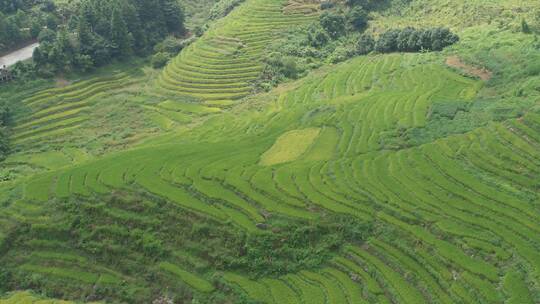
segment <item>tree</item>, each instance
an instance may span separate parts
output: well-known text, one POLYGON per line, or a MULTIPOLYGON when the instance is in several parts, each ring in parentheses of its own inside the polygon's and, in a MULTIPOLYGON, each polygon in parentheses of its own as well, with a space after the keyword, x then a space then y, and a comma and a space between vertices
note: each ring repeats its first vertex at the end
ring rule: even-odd
POLYGON ((152 56, 151 63, 154 68, 158 69, 163 67, 167 64, 170 59, 170 54, 163 52, 159 52, 152 56))
POLYGON ((33 39, 37 38, 42 29, 42 27, 39 22, 38 22, 34 20, 31 24, 30 27, 30 34, 33 39))
POLYGON ((320 18, 320 24, 322 27, 328 34, 332 38, 337 38, 341 36, 345 33, 345 27, 346 21, 344 16, 340 14, 333 12, 325 11, 320 18))
POLYGON ((348 19, 350 24, 352 25, 355 30, 361 31, 365 29, 367 27, 369 19, 368 14, 362 7, 358 6, 351 9, 348 15, 348 19))
POLYGON ((148 45, 148 40, 143 29, 137 8, 133 5, 128 3, 128 4, 122 6, 123 12, 123 16, 128 28, 128 31, 132 34, 133 38, 133 47, 136 53, 144 53, 148 45))
POLYGON ((46 24, 47 28, 54 31, 57 29, 59 21, 58 22, 57 18, 50 14, 46 16, 46 24))
POLYGON ((184 25, 184 13, 178 2, 175 0, 163 0, 162 8, 163 6, 163 13, 168 31, 172 33, 184 34, 185 30, 184 25))
POLYGON ((459 37, 451 32, 448 28, 443 28, 440 27, 436 28, 432 28, 427 31, 430 32, 431 40, 431 47, 423 47, 434 51, 441 51, 445 47, 453 44, 459 41, 459 37))
POLYGON ((534 13, 533 15, 534 19, 533 18, 534 22, 533 26, 536 33, 540 33, 540 9, 537 9, 534 13))
POLYGON ((281 59, 281 73, 286 77, 292 79, 296 79, 298 76, 299 71, 298 68, 296 61, 293 57, 287 56, 281 59))
POLYGON ((21 38, 21 33, 19 27, 15 21, 16 20, 12 17, 8 17, 10 18, 6 18, 5 27, 4 29, 6 41, 8 41, 8 45, 13 45, 18 42, 21 38))
POLYGON ((112 56, 113 47, 108 40, 97 34, 94 38, 93 43, 91 48, 92 52, 89 54, 92 58, 96 66, 100 66, 110 62, 112 56))
POLYGON ((416 51, 417 44, 411 39, 416 31, 414 28, 408 27, 403 29, 399 32, 399 33, 397 37, 396 49, 400 51, 406 51, 404 52, 411 51, 416 51))
POLYGON ((39 47, 34 49, 32 58, 36 65, 41 66, 39 65, 43 65, 46 59, 42 53, 41 49, 39 47))
POLYGON ((50 53, 49 54, 49 58, 51 62, 55 67, 57 71, 65 71, 69 69, 73 65, 75 57, 75 49, 70 40, 68 30, 64 29, 59 31, 56 39, 50 53))
POLYGON ((4 127, 0 127, 0 160, 2 160, 5 158, 9 151, 9 144, 7 132, 4 127))
POLYGON ((377 1, 378 0, 346 0, 345 2, 348 6, 353 7, 361 7, 371 9, 376 5, 377 1))
MULTIPOLYGON (((4 159, 8 152, 9 152, 9 148, 8 135, 6 130, 6 126, 8 125, 10 118, 11 114, 10 111, 8 107, 5 103, 0 100, 0 160, 4 159)), ((0 284, 0 290, 2 287, 1 282, 0 284)), ((1 274, 0 273, 0 278, 2 278, 1 274)))
POLYGON ((326 31, 320 26, 314 25, 316 26, 311 26, 308 31, 308 41, 312 47, 321 47, 328 43, 330 39, 326 31))
POLYGON ((126 23, 123 18, 120 10, 118 7, 113 10, 112 14, 110 31, 110 35, 111 41, 119 55, 126 55, 132 53, 132 41, 130 37, 126 23))
POLYGON ((41 10, 45 11, 46 12, 54 12, 56 10, 56 6, 54 2, 55 1, 49 0, 44 0, 41 6, 41 10))
POLYGON ((397 39, 399 35, 399 30, 389 30, 381 35, 377 41, 375 45, 375 48, 378 52, 385 53, 393 52, 397 50, 397 39))
POLYGON ((75 58, 75 65, 80 71, 85 72, 92 70, 94 67, 94 63, 91 56, 90 55, 78 54, 75 58))
POLYGON ((55 32, 49 29, 45 29, 41 30, 38 36, 38 41, 41 43, 53 43, 56 37, 56 36, 55 32))
POLYGON ((524 19, 522 19, 521 25, 521 29, 523 33, 528 34, 530 34, 532 32, 530 27, 526 20, 524 19))
POLYGON ((363 34, 360 38, 357 44, 357 53, 360 55, 364 55, 369 53, 373 51, 375 46, 375 40, 371 34, 363 34))
POLYGON ((81 48, 85 54, 88 52, 84 51, 93 44, 93 35, 91 31, 89 23, 86 16, 85 15, 81 15, 78 19, 77 29, 76 29, 79 42, 81 48))
POLYGON ((405 52, 417 52, 423 50, 441 51, 442 49, 459 41, 459 37, 447 28, 439 27, 419 30, 411 27, 408 27, 403 29, 394 29, 383 33, 375 44, 375 48, 378 52, 387 53, 396 51, 405 52))
MULTIPOLYGON (((6 1, 38 2, 42 4, 41 10, 33 10, 31 15, 22 12, 5 19, 0 11, 0 50, 21 39, 30 38, 26 34, 19 32, 20 24, 30 27, 32 36, 37 37, 41 44, 38 51, 34 54, 37 68, 42 75, 60 71, 74 67, 81 70, 87 70, 95 66, 103 65, 116 58, 134 53, 141 54, 147 54, 154 46, 168 35, 177 35, 184 34, 184 13, 177 0, 90 0, 76 1, 72 4, 60 4, 54 8, 54 0, 0 0, 0 6, 6 1), (60 22, 59 18, 70 21, 59 26, 60 22)), ((183 48, 184 44, 177 47, 183 48)))

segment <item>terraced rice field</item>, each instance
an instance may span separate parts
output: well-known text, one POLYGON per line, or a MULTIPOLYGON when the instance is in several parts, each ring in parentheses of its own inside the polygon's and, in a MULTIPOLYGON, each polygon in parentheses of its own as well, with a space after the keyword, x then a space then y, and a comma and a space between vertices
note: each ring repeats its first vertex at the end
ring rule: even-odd
POLYGON ((262 68, 261 60, 266 46, 283 29, 300 25, 313 20, 318 14, 317 10, 310 9, 306 10, 306 5, 286 6, 287 0, 258 0, 247 2, 227 16, 213 25, 207 34, 185 50, 166 67, 158 81, 158 95, 165 92, 191 96, 205 103, 220 106, 229 105, 234 101, 249 95, 252 91, 251 82, 257 78, 262 68))
MULTIPOLYGON (((295 1, 249 0, 182 53, 159 75, 157 93, 190 95, 185 101, 165 100, 147 107, 151 110, 178 120, 208 115, 207 120, 183 133, 172 132, 134 148, 68 166, 55 166, 54 159, 45 164, 52 170, 12 184, 0 184, 0 199, 5 192, 13 197, 0 213, 0 249, 13 255, 17 271, 29 275, 38 274, 57 281, 75 281, 82 286, 104 286, 110 289, 128 284, 143 285, 149 280, 177 284, 198 294, 208 295, 225 285, 244 299, 264 303, 356 304, 361 303, 510 303, 529 304, 540 303, 540 114, 537 107, 525 110, 516 118, 491 121, 470 131, 442 137, 420 145, 405 138, 408 130, 428 128, 434 104, 452 106, 473 104, 486 84, 481 80, 463 76, 444 65, 445 57, 438 54, 399 54, 363 56, 322 69, 305 78, 227 109, 223 108, 250 93, 250 84, 260 69, 257 60, 275 30, 311 20, 318 12, 295 1), (40 223, 56 221, 55 215, 44 212, 46 202, 78 201, 76 208, 98 217, 94 234, 107 233, 129 245, 129 235, 121 228, 128 227, 150 238, 164 226, 154 217, 171 216, 168 229, 179 229, 175 215, 204 220, 255 237, 275 218, 311 223, 329 214, 346 215, 361 222, 374 222, 378 230, 362 243, 346 243, 319 269, 306 269, 278 276, 258 277, 225 268, 213 269, 199 256, 194 256, 189 243, 174 243, 177 250, 164 259, 157 255, 149 266, 160 274, 149 278, 136 277, 126 265, 106 264, 107 256, 94 260, 62 242, 71 231, 45 227, 40 223), (18 223, 32 227, 30 236, 20 245, 23 249, 6 250, 18 223), (135 193, 140 199, 134 207, 120 201, 100 202, 102 194, 135 193), (170 214, 153 213, 157 206, 172 205, 170 214)), ((21 143, 68 127, 71 119, 82 119, 92 88, 123 81, 123 76, 114 79, 43 92, 23 102, 32 110, 32 119, 17 126, 14 140, 21 143)), ((139 254, 128 258, 141 261, 139 254)))
MULTIPOLYGON (((538 191, 540 176, 540 115, 531 112, 519 120, 496 122, 462 135, 451 136, 422 146, 397 149, 384 143, 395 129, 425 126, 430 105, 437 101, 469 102, 481 87, 480 81, 466 78, 449 71, 428 55, 390 55, 359 58, 339 66, 326 74, 301 81, 295 89, 276 95, 274 103, 265 113, 232 121, 232 114, 224 114, 194 132, 185 144, 167 144, 133 150, 58 172, 54 172, 29 180, 23 194, 27 200, 36 201, 139 187, 175 203, 184 209, 224 222, 229 221, 241 229, 257 232, 256 226, 269 213, 307 220, 316 218, 322 210, 346 214, 363 219, 376 219, 397 233, 401 241, 396 242, 373 238, 362 248, 352 246, 328 268, 255 281, 230 273, 224 277, 254 299, 267 303, 299 303, 315 290, 325 297, 313 296, 323 303, 401 303, 456 302, 501 303, 516 290, 499 288, 503 281, 522 286, 520 295, 540 279, 538 191), (273 150, 281 151, 286 140, 295 134, 288 130, 314 130, 314 137, 297 154, 306 156, 291 162, 271 161, 260 167, 259 160, 273 150), (213 136, 228 137, 231 141, 218 141, 213 136), (198 143, 200 137, 216 143, 198 143)), ((99 274, 88 274, 87 280, 100 279, 99 274)), ((183 277, 183 272, 172 270, 173 274, 183 277)), ((50 272, 46 267, 35 271, 50 272)))
MULTIPOLYGON (((29 292, 19 292, 11 294, 6 298, 0 298, 0 304, 74 304, 75 302, 59 300, 48 299, 44 299, 40 297, 36 296, 29 292)), ((96 301, 95 304, 99 304, 96 301)))
POLYGON ((18 123, 13 129, 13 134, 11 138, 14 144, 18 146, 30 147, 35 146, 54 137, 63 136, 70 132, 76 131, 89 118, 85 114, 95 100, 113 90, 124 86, 129 83, 129 76, 123 72, 109 77, 95 78, 89 80, 83 81, 61 88, 55 88, 42 91, 22 101, 25 113, 13 119, 18 123))

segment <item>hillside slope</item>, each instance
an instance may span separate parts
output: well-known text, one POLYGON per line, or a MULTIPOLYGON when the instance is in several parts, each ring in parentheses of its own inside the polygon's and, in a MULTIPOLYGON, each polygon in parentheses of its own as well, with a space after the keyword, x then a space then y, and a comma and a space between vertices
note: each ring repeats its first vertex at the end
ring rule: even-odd
POLYGON ((228 105, 233 101, 249 95, 252 90, 250 82, 256 79, 262 68, 260 61, 266 46, 284 28, 299 25, 313 19, 317 15, 307 14, 297 9, 285 10, 286 0, 262 1, 249 1, 235 10, 225 18, 212 25, 210 30, 200 39, 183 52, 166 67, 158 81, 159 93, 166 92, 170 94, 178 94, 191 96, 208 103, 220 105, 228 105))
MULTIPOLYGON (((478 1, 471 14, 487 15, 500 10, 503 17, 468 19, 469 14, 452 16, 449 22, 458 32, 462 41, 443 52, 360 56, 340 64, 323 66, 303 79, 285 84, 265 94, 250 95, 250 80, 256 77, 264 46, 276 29, 309 21, 314 16, 283 12, 284 0, 248 0, 167 66, 142 98, 162 96, 158 104, 144 107, 166 117, 172 112, 203 119, 155 137, 129 149, 57 167, 0 186, 0 261, 5 290, 33 289, 69 299, 140 303, 167 297, 188 303, 521 303, 540 302, 540 71, 540 48, 536 36, 518 32, 522 18, 528 18, 532 4, 513 1, 478 1)), ((80 117, 78 109, 87 107, 85 98, 64 103, 71 91, 67 89, 59 95, 47 90, 24 102, 35 107, 34 118, 16 129, 21 142, 34 136, 24 129, 36 124, 36 134, 52 131, 56 123, 80 117), (61 111, 72 113, 43 119, 61 111)), ((431 1, 414 0, 398 18, 392 11, 375 15, 372 30, 434 22, 447 12, 449 1, 436 1, 440 10, 425 9, 431 1)), ((81 83, 80 96, 103 83, 81 83)), ((458 1, 457 10, 471 10, 471 1, 458 1)))

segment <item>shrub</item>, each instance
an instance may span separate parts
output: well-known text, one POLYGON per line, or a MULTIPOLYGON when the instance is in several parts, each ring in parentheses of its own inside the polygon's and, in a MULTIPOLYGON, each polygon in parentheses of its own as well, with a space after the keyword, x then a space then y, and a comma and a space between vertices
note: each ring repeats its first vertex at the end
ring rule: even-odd
MULTIPOLYGON (((381 35, 375 44, 375 50, 382 53, 397 52, 416 52, 424 50, 435 51, 440 51, 446 47, 459 41, 459 37, 448 29, 439 27, 427 29, 417 29, 408 27, 403 29, 393 29, 386 32, 381 35)), ((369 39, 365 37, 361 37, 361 39, 369 39)), ((358 41, 359 44, 365 41, 358 41)))
POLYGON ((321 47, 327 44, 330 39, 330 38, 327 33, 321 26, 318 26, 314 25, 316 26, 311 26, 308 31, 307 37, 309 42, 311 46, 316 47, 321 47))
POLYGON ((75 56, 75 66, 83 72, 91 71, 94 67, 94 63, 91 57, 92 56, 79 54, 75 56))
POLYGON ((168 62, 170 60, 171 56, 169 53, 162 52, 158 52, 152 56, 151 63, 153 67, 157 69, 160 68, 164 67, 168 62))
POLYGON ((182 40, 172 36, 169 36, 166 38, 161 42, 157 44, 154 48, 155 53, 163 52, 176 54, 176 53, 180 52, 183 47, 182 44, 182 40))
POLYGON ((354 52, 351 52, 347 47, 343 46, 338 46, 330 56, 328 60, 332 63, 337 63, 342 62, 350 58, 354 55, 354 52))
POLYGON ((287 57, 282 58, 281 63, 281 71, 285 77, 293 79, 297 78, 298 73, 298 69, 297 65, 296 60, 292 57, 287 56, 287 57))
POLYGON ((51 43, 55 40, 56 36, 55 32, 49 29, 42 29, 38 35, 38 40, 40 43, 44 43, 46 42, 51 43))
POLYGON ((363 34, 360 38, 357 44, 357 53, 360 55, 364 55, 369 53, 373 51, 375 46, 375 40, 371 34, 363 34))
POLYGON ((9 147, 8 136, 7 132, 4 127, 0 127, 0 161, 4 159, 6 159, 5 158, 9 152, 9 147))
POLYGON ((215 4, 212 8, 210 12, 210 19, 218 19, 227 15, 236 7, 246 0, 221 0, 215 4))
POLYGON ((329 1, 324 1, 323 3, 322 1, 320 6, 322 10, 325 10, 333 8, 336 5, 333 2, 329 1))
POLYGON ((526 34, 530 34, 532 32, 531 29, 529 25, 525 19, 523 19, 521 23, 521 31, 526 34))
POLYGON ((381 35, 377 41, 375 45, 375 49, 379 52, 383 53, 387 53, 392 52, 397 50, 397 41, 399 34, 399 30, 389 30, 381 35))

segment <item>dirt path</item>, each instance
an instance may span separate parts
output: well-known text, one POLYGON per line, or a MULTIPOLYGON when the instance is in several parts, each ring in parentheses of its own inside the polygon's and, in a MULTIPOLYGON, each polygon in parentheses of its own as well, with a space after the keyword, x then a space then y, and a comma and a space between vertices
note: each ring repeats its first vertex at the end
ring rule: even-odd
POLYGON ((4 66, 5 65, 9 67, 9 66, 13 65, 19 61, 30 59, 32 57, 34 49, 38 47, 40 43, 34 43, 32 44, 27 46, 0 57, 0 67, 4 66))
POLYGON ((466 73, 477 77, 484 81, 488 81, 492 76, 492 72, 484 68, 480 68, 469 65, 468 65, 462 61, 459 57, 455 56, 451 56, 447 58, 446 63, 448 66, 459 69, 466 73))

